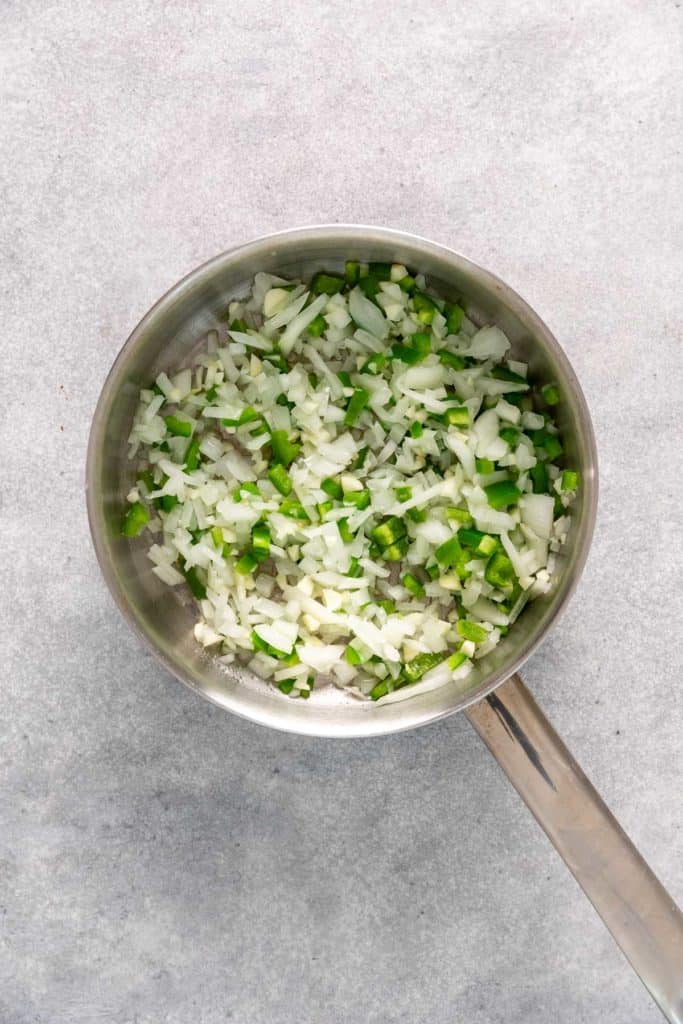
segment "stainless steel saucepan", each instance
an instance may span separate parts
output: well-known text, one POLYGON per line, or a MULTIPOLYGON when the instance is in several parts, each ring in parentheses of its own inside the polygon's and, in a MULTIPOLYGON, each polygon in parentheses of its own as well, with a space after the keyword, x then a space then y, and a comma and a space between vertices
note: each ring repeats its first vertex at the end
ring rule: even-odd
POLYGON ((595 446, 589 414, 575 375, 560 346, 535 312, 501 280, 457 253, 420 238, 374 227, 325 226, 294 230, 262 238, 213 258, 172 288, 139 323, 118 356, 101 393, 90 435, 87 468, 87 503, 94 544, 103 574, 122 613, 164 665, 183 682, 219 706, 263 725, 304 734, 332 737, 372 736, 415 727, 462 710, 532 811, 668 1020, 683 1024, 683 916, 609 811, 541 711, 517 673, 557 619, 577 584, 591 540, 597 504, 597 470, 595 446), (319 268, 339 269, 346 259, 399 262, 422 272, 443 297, 460 297, 475 323, 497 322, 512 340, 516 356, 528 362, 532 378, 557 381, 563 394, 558 417, 571 465, 580 471, 581 486, 569 536, 551 594, 529 606, 498 647, 481 661, 467 680, 383 706, 359 701, 332 687, 316 690, 307 702, 291 700, 245 670, 221 665, 198 645, 192 636, 196 610, 191 598, 165 586, 152 574, 143 539, 132 542, 120 536, 121 509, 134 478, 126 443, 140 389, 162 371, 186 362, 229 299, 245 292, 257 270, 302 277, 319 268))

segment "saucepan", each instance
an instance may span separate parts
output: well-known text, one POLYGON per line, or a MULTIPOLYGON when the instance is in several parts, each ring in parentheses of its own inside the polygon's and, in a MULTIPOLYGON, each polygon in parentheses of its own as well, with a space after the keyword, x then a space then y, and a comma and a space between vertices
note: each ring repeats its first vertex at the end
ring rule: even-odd
POLYGON ((683 916, 598 795, 522 682, 518 670, 555 624, 577 584, 590 545, 597 505, 597 466, 595 444, 589 413, 575 374, 554 336, 525 301, 493 274, 453 251, 418 237, 379 228, 334 225, 299 229, 260 238, 211 259, 174 286, 139 323, 122 349, 104 385, 93 420, 87 460, 87 503, 95 549, 105 578, 123 615, 165 666, 183 682, 222 708, 264 725, 302 734, 330 737, 366 737, 417 727, 462 710, 547 834, 668 1020, 683 1023, 683 916), (528 361, 530 377, 560 383, 559 423, 571 465, 579 469, 581 484, 568 539, 549 594, 530 605, 500 644, 482 660, 467 679, 387 705, 361 701, 332 686, 316 689, 308 702, 289 699, 244 669, 223 665, 197 644, 192 633, 196 614, 191 597, 163 585, 152 572, 142 539, 132 541, 120 535, 121 508, 134 479, 126 443, 140 389, 161 371, 177 367, 189 359, 230 299, 245 292, 257 271, 305 277, 317 268, 340 269, 347 260, 398 262, 422 272, 444 298, 458 298, 476 324, 497 323, 511 339, 516 358, 528 361))

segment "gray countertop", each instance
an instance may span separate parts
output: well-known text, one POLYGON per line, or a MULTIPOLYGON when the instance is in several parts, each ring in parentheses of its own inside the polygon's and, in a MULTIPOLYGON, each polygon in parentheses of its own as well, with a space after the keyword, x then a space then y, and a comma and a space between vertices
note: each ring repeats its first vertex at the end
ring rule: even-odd
POLYGON ((676 137, 682 13, 679 3, 606 0, 559 5, 530 0, 484 3, 208 3, 8 0, 0 11, 3 56, 1 292, 4 484, 0 500, 3 674, 0 761, 0 1021, 4 1024, 225 1024, 504 1024, 657 1024, 658 1013, 578 888, 462 716, 407 734, 372 741, 334 742, 279 735, 231 717, 189 693, 156 664, 125 626, 105 588, 91 549, 83 499, 84 460, 89 421, 105 374, 129 331, 158 295, 196 264, 239 241, 294 224, 335 221, 385 224, 433 237, 496 270, 535 306, 565 346, 593 408, 603 485, 597 533, 585 576, 566 615, 524 675, 572 750, 673 895, 683 895, 681 832, 681 432, 680 141, 676 137))

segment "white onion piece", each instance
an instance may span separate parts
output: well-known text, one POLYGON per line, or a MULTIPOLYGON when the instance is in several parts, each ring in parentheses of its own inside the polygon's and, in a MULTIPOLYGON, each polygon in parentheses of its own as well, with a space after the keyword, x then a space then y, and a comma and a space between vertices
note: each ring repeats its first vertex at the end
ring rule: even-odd
POLYGON ((324 674, 329 673, 333 667, 344 655, 345 647, 340 645, 329 645, 317 646, 310 644, 298 644, 297 653, 302 663, 308 666, 315 671, 324 674))
POLYGON ((235 342, 258 350, 269 351, 272 349, 272 344, 265 338, 259 334, 249 334, 244 332, 231 330, 227 333, 235 342))
POLYGON ((466 478, 471 479, 474 477, 476 471, 475 456, 465 440, 452 433, 448 433, 444 439, 446 444, 457 457, 459 461, 466 478))
POLYGON ((283 355, 288 355, 299 337, 308 325, 312 322, 325 306, 328 298, 326 295, 320 295, 311 304, 295 316, 287 326, 280 339, 280 349, 283 355))
POLYGON ((271 625, 261 624, 254 626, 254 630, 261 639, 270 646, 289 655, 292 651, 297 638, 298 632, 296 623, 288 622, 281 618, 278 622, 271 625))
POLYGON ((475 453, 477 457, 487 457, 486 453, 491 445, 498 440, 499 430, 500 425, 498 417, 494 410, 487 410, 478 417, 473 426, 472 432, 476 440, 476 444, 475 453))
POLYGON ((504 333, 497 326, 488 326, 478 330, 471 340, 467 353, 471 357, 482 360, 492 358, 497 360, 501 359, 509 348, 510 344, 504 333))
POLYGON ((308 298, 309 292, 305 291, 297 295, 292 299, 291 294, 289 303, 281 310, 271 318, 265 321, 264 328, 268 334, 290 323, 304 306, 308 298))
POLYGON ((382 341, 387 338, 389 331, 389 325, 379 309, 371 300, 366 297, 360 289, 356 287, 351 292, 349 296, 349 311, 352 318, 357 325, 382 341))
POLYGON ((526 494, 521 497, 519 501, 520 512, 522 521, 528 525, 538 537, 549 540, 552 534, 554 511, 554 500, 551 495, 541 494, 526 494))

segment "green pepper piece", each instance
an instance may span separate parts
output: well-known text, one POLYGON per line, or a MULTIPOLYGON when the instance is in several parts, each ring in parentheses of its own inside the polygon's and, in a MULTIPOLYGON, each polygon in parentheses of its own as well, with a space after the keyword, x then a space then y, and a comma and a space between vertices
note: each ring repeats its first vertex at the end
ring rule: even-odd
POLYGON ((489 536, 484 532, 476 529, 464 527, 458 531, 457 537, 461 545, 472 549, 476 549, 485 536, 489 536))
POLYGON ((415 292, 412 297, 414 309, 417 315, 418 320, 426 324, 431 324, 435 316, 439 311, 438 307, 434 301, 427 295, 421 292, 415 292))
POLYGON ((315 274, 311 280, 310 289, 311 293, 317 295, 323 294, 332 295, 336 294, 344 288, 346 282, 344 276, 335 273, 320 271, 315 274))
POLYGON ((341 484, 333 478, 326 478, 321 483, 321 489, 331 498, 341 501, 343 498, 344 493, 341 484))
POLYGON ((460 428, 465 428, 469 426, 470 422, 470 418, 469 409, 464 406, 458 406, 447 409, 444 415, 445 422, 450 426, 454 426, 460 428))
POLYGON ((498 547, 500 542, 493 536, 486 534, 475 548, 475 554, 476 554, 483 558, 489 558, 498 547))
POLYGON ((457 304, 447 304, 445 311, 447 323, 447 332, 450 334, 457 334, 461 329, 465 313, 463 308, 457 304))
POLYGON ((297 456, 302 446, 290 441, 285 430, 274 430, 271 435, 271 443, 274 461, 286 467, 290 466, 297 456))
POLYGON ((398 360, 404 362, 409 365, 415 365, 425 358, 418 349, 408 345, 396 343, 391 348, 391 353, 392 359, 398 360))
POLYGON ((532 483, 534 493, 549 493, 549 481, 546 464, 542 462, 538 462, 535 466, 530 469, 529 473, 532 483))
POLYGON ((446 515, 448 519, 456 521, 467 527, 471 526, 473 521, 471 516, 467 510, 455 507, 446 507, 446 515))
POLYGON ((247 551, 239 558, 235 565, 235 569, 239 574, 244 575, 252 573, 257 567, 260 562, 253 551, 247 551))
POLYGON ((414 523, 421 523, 426 521, 427 517, 427 513, 426 509, 422 509, 415 507, 407 510, 406 514, 414 523))
POLYGON ((144 484, 145 491, 148 494, 156 489, 153 473, 149 468, 138 472, 138 480, 144 484))
POLYGON ((206 596, 206 587, 203 581, 199 575, 197 567, 191 567, 183 566, 181 571, 193 596, 198 600, 203 600, 206 596))
POLYGON ((382 353, 374 353, 361 368, 360 372, 370 374, 375 376, 380 374, 387 362, 387 356, 382 353))
POLYGON ((452 567, 461 559, 463 552, 457 534, 437 548, 434 554, 438 563, 445 568, 452 567))
POLYGON ((122 536, 133 537, 138 535, 151 518, 148 509, 140 502, 136 502, 131 504, 124 514, 121 529, 122 536))
POLYGON ((488 563, 485 570, 485 580, 498 589, 505 589, 515 580, 516 576, 513 564, 507 555, 500 551, 496 551, 491 558, 488 563))
POLYGON ((360 449, 358 454, 350 466, 351 471, 355 471, 363 468, 369 451, 369 446, 365 446, 360 449))
POLYGON ((365 489, 363 490, 346 492, 343 499, 344 503, 353 505, 359 510, 363 510, 370 505, 371 498, 370 491, 365 489))
POLYGON ((184 468, 188 472, 192 472, 198 468, 200 461, 200 439, 195 436, 190 442, 186 451, 184 468))
POLYGON ((551 434, 544 428, 531 432, 530 436, 537 450, 544 455, 549 461, 561 454, 563 450, 562 444, 557 435, 551 434))
POLYGON ((285 497, 279 508, 280 513, 288 517, 302 521, 310 521, 310 517, 301 503, 297 499, 289 497, 285 497))
POLYGON ((445 660, 447 656, 446 652, 440 653, 426 653, 420 654, 404 665, 403 670, 403 674, 408 683, 414 683, 418 681, 430 670, 445 660))
POLYGON ((228 427, 238 427, 262 418, 262 414, 258 412, 252 407, 248 406, 243 409, 238 418, 221 418, 221 425, 228 427))
POLYGON ((563 452, 563 447, 561 442, 557 436, 555 435, 548 434, 544 440, 542 446, 549 460, 556 458, 563 452))
POLYGON ((348 260, 345 264, 345 279, 347 284, 351 286, 357 283, 360 277, 360 264, 358 261, 348 260))
POLYGON ((499 510, 518 502, 522 492, 519 489, 511 480, 501 480, 484 487, 488 502, 494 509, 499 510))
POLYGON ((406 573, 401 580, 403 586, 415 597, 421 598, 426 596, 426 592, 424 586, 420 582, 412 573, 406 573))
POLYGON ((176 495, 166 494, 168 495, 163 495, 158 498, 155 503, 159 509, 166 513, 168 513, 177 505, 179 500, 176 495))
POLYGON ((344 420, 345 426, 353 426, 356 422, 361 413, 368 403, 370 398, 370 392, 363 388, 356 388, 349 400, 344 420))
POLYGON ((509 445, 512 450, 516 449, 519 441, 520 433, 519 431, 512 427, 505 427, 500 430, 499 435, 509 445))
POLYGON ((359 287, 365 296, 375 302, 376 297, 380 290, 380 283, 377 277, 373 275, 366 275, 368 276, 361 277, 357 283, 359 287))
POLYGON ((348 521, 345 517, 337 521, 337 525, 340 536, 342 540, 345 544, 350 544, 354 539, 354 535, 351 531, 348 525, 348 521))
POLYGON ((252 541, 252 552, 258 562, 265 561, 269 556, 270 552, 271 536, 269 528, 266 523, 256 523, 252 529, 251 535, 252 541))
POLYGON ((432 352, 432 344, 430 334, 425 332, 417 332, 410 337, 410 347, 419 353, 420 359, 421 360, 427 357, 432 352))
POLYGON ((168 432, 172 435, 177 436, 190 437, 192 433, 192 424, 188 421, 183 420, 175 416, 171 415, 164 418, 168 432))
POLYGON ((363 575, 363 570, 359 563, 358 557, 352 556, 349 563, 349 567, 345 575, 351 578, 358 578, 363 575))
POLYGON ((362 663, 361 657, 354 647, 352 645, 348 645, 345 652, 345 659, 348 664, 356 666, 362 663))
POLYGON ((371 262, 368 267, 368 275, 381 280, 390 280, 391 274, 392 264, 387 262, 371 262))
POLYGON ((322 314, 318 314, 311 322, 306 329, 307 333, 313 337, 320 337, 327 328, 327 322, 325 318, 322 314))
POLYGON ((459 619, 456 625, 456 630, 463 639, 468 640, 477 644, 485 642, 488 638, 489 634, 483 627, 464 619, 459 619))
POLYGON ((393 544, 405 535, 407 531, 405 523, 399 518, 394 515, 385 519, 370 531, 370 536, 381 549, 385 549, 393 544))
POLYGON ((392 544, 381 551, 381 557, 388 561, 400 561, 407 553, 410 543, 410 538, 405 535, 392 544))
POLYGON ((560 391, 556 384, 550 384, 543 387, 541 391, 542 396, 547 405, 552 406, 559 404, 560 398, 560 391))
POLYGON ((293 484, 291 478, 282 464, 277 464, 268 471, 268 477, 271 482, 280 493, 286 497, 290 494, 293 488, 293 484))
POLYGON ((517 383, 528 384, 526 378, 511 370, 506 365, 498 365, 492 369, 491 374, 492 377, 499 380, 517 383))
POLYGON ((459 371, 464 369, 466 365, 465 360, 462 356, 444 349, 443 349, 438 353, 438 357, 441 363, 451 368, 459 371))

